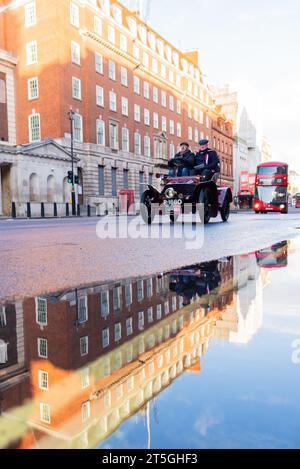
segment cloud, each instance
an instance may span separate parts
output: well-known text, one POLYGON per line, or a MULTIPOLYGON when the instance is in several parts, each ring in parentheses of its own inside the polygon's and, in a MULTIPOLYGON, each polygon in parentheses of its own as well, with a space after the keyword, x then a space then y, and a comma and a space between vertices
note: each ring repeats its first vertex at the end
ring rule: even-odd
POLYGON ((197 420, 194 427, 195 429, 201 436, 206 437, 209 429, 223 422, 223 417, 214 416, 210 411, 206 411, 206 413, 200 416, 197 420))

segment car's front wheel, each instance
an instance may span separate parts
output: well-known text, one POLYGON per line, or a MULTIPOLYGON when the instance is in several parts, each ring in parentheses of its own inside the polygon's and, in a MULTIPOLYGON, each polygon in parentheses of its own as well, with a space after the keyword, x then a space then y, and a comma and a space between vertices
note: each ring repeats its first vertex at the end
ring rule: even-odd
POLYGON ((230 212, 230 203, 228 199, 228 197, 226 197, 222 206, 220 209, 220 214, 223 222, 227 222, 229 218, 230 212))
POLYGON ((200 191, 199 197, 200 211, 200 217, 201 223, 208 224, 210 220, 211 216, 211 208, 210 191, 207 189, 209 188, 205 188, 200 191))

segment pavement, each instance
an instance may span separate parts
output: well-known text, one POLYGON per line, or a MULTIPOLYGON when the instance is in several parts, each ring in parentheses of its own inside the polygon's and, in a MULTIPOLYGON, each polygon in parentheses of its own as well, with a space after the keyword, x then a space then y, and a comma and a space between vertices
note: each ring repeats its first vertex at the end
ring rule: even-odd
POLYGON ((247 212, 231 214, 229 223, 222 223, 219 217, 207 226, 177 223, 172 228, 166 219, 161 225, 155 223, 151 230, 142 223, 138 230, 133 223, 138 220, 131 217, 128 221, 122 217, 118 221, 121 234, 131 229, 131 237, 122 239, 109 237, 105 239, 97 237, 97 230, 105 234, 104 228, 115 231, 115 218, 109 217, 107 226, 98 226, 99 219, 94 218, 34 220, 0 220, 0 298, 1 302, 14 300, 29 296, 33 296, 85 285, 100 283, 106 281, 166 271, 186 265, 218 258, 225 256, 250 252, 264 248, 281 241, 300 235, 300 210, 292 209, 288 215, 275 214, 257 215, 247 212))

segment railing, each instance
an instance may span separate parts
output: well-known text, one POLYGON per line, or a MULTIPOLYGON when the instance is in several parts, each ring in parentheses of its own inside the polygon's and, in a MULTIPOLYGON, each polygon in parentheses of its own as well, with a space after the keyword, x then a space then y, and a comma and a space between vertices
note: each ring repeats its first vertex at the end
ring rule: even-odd
MULTIPOLYGON (((11 217, 14 218, 53 218, 72 217, 72 204, 68 203, 52 203, 40 202, 42 203, 32 202, 22 203, 12 202, 11 217)), ((75 210, 75 217, 85 216, 89 217, 96 216, 101 216, 97 206, 85 205, 77 204, 75 210)))

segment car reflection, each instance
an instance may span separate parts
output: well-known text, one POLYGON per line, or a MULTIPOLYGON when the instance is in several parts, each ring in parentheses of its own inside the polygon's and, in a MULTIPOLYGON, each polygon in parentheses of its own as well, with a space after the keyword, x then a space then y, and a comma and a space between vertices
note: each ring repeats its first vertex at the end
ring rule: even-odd
POLYGON ((288 241, 284 241, 279 243, 275 244, 268 248, 256 252, 256 257, 258 265, 263 268, 270 269, 274 269, 287 267, 288 263, 288 241))

